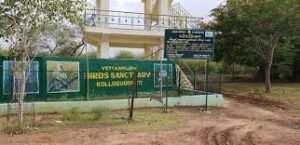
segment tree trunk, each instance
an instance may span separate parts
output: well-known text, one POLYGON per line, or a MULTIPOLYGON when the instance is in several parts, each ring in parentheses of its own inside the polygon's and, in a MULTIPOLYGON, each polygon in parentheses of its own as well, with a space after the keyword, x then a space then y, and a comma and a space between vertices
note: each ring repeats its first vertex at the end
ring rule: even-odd
POLYGON ((274 52, 275 47, 271 47, 273 48, 268 49, 266 54, 265 65, 265 89, 266 93, 271 93, 271 87, 272 89, 271 82, 271 67, 273 62, 273 58, 274 52))
POLYGON ((271 86, 272 88, 271 83, 271 65, 273 64, 268 64, 270 63, 266 64, 265 65, 265 89, 266 93, 270 93, 271 91, 271 86))
POLYGON ((235 80, 236 76, 235 78, 235 63, 233 63, 232 66, 231 70, 232 76, 232 80, 235 80))
POLYGON ((18 109, 19 119, 19 123, 22 124, 23 122, 24 114, 23 116, 24 112, 24 108, 23 110, 24 106, 23 108, 23 102, 19 101, 18 102, 19 108, 18 109))
POLYGON ((20 72, 21 72, 20 85, 20 89, 18 101, 19 103, 19 119, 20 123, 23 123, 24 113, 24 106, 23 106, 26 88, 26 67, 25 67, 27 64, 26 59, 24 56, 22 59, 21 69, 20 72))

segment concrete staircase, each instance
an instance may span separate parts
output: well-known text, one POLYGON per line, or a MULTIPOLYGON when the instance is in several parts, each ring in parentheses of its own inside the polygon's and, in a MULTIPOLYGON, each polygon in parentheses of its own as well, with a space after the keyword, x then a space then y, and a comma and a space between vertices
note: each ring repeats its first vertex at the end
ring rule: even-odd
MULTIPOLYGON (((193 90, 194 88, 192 84, 185 73, 182 70, 179 66, 180 65, 176 65, 176 72, 178 77, 179 73, 180 72, 181 72, 181 76, 180 80, 181 80, 180 84, 180 88, 184 89, 193 90)), ((178 79, 176 83, 178 87, 179 84, 178 79)))

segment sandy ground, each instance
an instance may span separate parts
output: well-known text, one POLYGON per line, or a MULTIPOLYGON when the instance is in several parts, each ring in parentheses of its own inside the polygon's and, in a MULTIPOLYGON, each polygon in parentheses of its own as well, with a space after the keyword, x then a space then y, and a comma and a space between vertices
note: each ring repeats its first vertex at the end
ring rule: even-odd
POLYGON ((51 133, 29 134, 13 136, 4 134, 0 134, 0 144, 3 145, 48 145, 300 145, 300 110, 282 108, 278 105, 267 102, 261 102, 260 100, 231 98, 226 98, 226 104, 224 108, 210 109, 210 112, 203 112, 198 108, 180 108, 172 109, 170 113, 175 113, 182 117, 185 123, 176 129, 150 132, 126 132, 111 128, 107 128, 69 129, 51 133))

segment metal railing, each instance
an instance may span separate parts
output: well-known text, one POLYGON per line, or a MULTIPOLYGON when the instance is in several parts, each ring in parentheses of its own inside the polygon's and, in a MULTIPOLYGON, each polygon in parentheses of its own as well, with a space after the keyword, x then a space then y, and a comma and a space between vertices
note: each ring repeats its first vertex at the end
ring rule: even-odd
POLYGON ((182 16, 164 15, 157 15, 141 13, 130 12, 116 11, 106 10, 86 9, 84 17, 85 19, 85 25, 91 27, 109 28, 114 29, 124 29, 133 30, 156 31, 160 31, 166 29, 194 29, 198 28, 201 22, 201 18, 195 17, 182 16))
MULTIPOLYGON (((179 3, 176 4, 171 7, 169 14, 170 13, 172 15, 180 17, 192 17, 192 15, 179 3)), ((190 25, 192 27, 199 27, 200 23, 187 22, 189 26, 190 25)), ((200 18, 201 20, 203 19, 201 18, 200 18)))

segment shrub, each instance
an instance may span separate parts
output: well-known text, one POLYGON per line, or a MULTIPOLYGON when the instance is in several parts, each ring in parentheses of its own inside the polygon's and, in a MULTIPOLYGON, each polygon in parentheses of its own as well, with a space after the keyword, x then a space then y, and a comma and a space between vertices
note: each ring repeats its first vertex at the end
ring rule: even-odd
MULTIPOLYGON (((207 60, 186 59, 182 59, 178 61, 179 66, 185 71, 185 73, 192 73, 195 71, 199 73, 205 73, 206 61, 207 60)), ((218 73, 222 67, 223 65, 222 63, 218 63, 211 61, 210 60, 209 65, 210 73, 218 73)))
POLYGON ((105 108, 100 107, 96 107, 92 109, 93 119, 96 120, 102 119, 105 113, 105 112, 109 111, 105 108))
POLYGON ((75 120, 79 120, 81 118, 80 115, 81 111, 80 113, 80 108, 76 107, 71 108, 68 112, 67 112, 63 114, 63 120, 74 121, 75 120))
POLYGON ((66 96, 61 96, 60 98, 59 96, 59 101, 68 101, 68 97, 66 96))
POLYGON ((25 123, 21 124, 23 123, 11 123, 13 124, 9 124, 3 127, 2 131, 3 129, 3 133, 4 132, 8 134, 23 134, 28 132, 29 128, 25 123))

